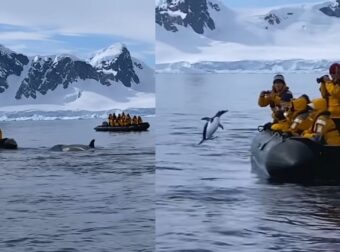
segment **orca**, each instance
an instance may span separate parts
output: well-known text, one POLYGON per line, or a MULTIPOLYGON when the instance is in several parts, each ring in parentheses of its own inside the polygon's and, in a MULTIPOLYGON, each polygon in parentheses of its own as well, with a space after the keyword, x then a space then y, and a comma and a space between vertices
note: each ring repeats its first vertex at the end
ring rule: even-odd
POLYGON ((94 141, 95 143, 95 139, 92 139, 89 145, 74 144, 70 145, 65 145, 59 144, 54 146, 49 150, 54 151, 60 151, 64 152, 75 151, 85 151, 90 149, 94 149, 95 148, 94 141))

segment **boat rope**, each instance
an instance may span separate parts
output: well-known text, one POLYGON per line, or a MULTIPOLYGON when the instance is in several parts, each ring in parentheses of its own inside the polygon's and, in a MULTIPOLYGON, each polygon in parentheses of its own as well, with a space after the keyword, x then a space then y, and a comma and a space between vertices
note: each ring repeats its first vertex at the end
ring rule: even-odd
POLYGON ((257 130, 260 132, 265 131, 263 130, 271 129, 271 127, 272 123, 269 122, 263 125, 258 126, 257 130))
POLYGON ((266 142, 265 142, 258 147, 260 148, 258 149, 263 150, 270 141, 276 136, 280 136, 280 133, 276 132, 274 133, 273 134, 266 142))

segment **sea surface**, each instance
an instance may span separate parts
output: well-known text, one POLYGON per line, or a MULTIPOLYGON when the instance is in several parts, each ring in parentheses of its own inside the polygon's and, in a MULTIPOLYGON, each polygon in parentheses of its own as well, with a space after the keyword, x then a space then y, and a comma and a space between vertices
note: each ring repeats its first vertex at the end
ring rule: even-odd
MULTIPOLYGON (((340 186, 305 186, 297 184, 274 184, 259 178, 250 165, 250 145, 258 126, 271 120, 270 109, 257 107, 258 96, 261 91, 271 89, 273 74, 156 74, 157 93, 156 168, 156 251, 204 252, 233 251, 261 252, 268 251, 340 251, 340 186), (204 123, 200 118, 208 116, 212 117, 217 111, 223 109, 230 110, 220 118, 225 130, 218 129, 216 133, 217 138, 199 145, 202 135, 204 123)), ((305 93, 312 99, 320 96, 315 79, 319 74, 287 74, 285 79, 295 97, 305 93)))
POLYGON ((103 119, 69 120, 47 120, 1 121, 0 125, 5 137, 15 138, 19 146, 19 150, 0 150, 0 252, 45 251, 91 252, 110 251, 154 251, 155 237, 154 181, 155 163, 155 134, 154 117, 145 117, 151 124, 149 132, 131 133, 119 133, 95 132, 93 128, 102 123, 103 119), (49 150, 54 144, 89 144, 91 139, 95 139, 96 150, 82 152, 53 152, 49 150))

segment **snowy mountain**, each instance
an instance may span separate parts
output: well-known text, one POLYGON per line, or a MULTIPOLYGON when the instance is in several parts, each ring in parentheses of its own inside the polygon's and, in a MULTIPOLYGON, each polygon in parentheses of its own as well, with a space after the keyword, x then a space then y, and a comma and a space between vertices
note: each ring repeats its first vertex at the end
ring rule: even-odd
MULTIPOLYGON (((208 4, 206 0, 205 0, 169 1, 161 1, 156 8, 156 23, 164 27, 168 31, 177 32, 178 30, 177 25, 187 27, 191 27, 195 32, 199 34, 203 34, 205 29, 215 30, 215 24, 208 11, 208 4)), ((219 10, 218 5, 215 9, 219 10)), ((210 2, 211 6, 213 4, 210 2)))
POLYGON ((234 10, 227 7, 221 2, 217 0, 159 0, 156 7, 156 37, 157 41, 156 48, 156 64, 183 62, 191 64, 206 61, 213 62, 250 61, 265 61, 302 59, 311 61, 325 59, 331 61, 337 59, 340 48, 340 33, 340 0, 323 2, 311 4, 298 4, 261 9, 234 10))
POLYGON ((135 102, 145 98, 148 107, 150 105, 150 97, 154 95, 154 85, 153 70, 144 63, 132 57, 125 45, 117 44, 96 52, 89 60, 82 60, 72 55, 37 56, 33 57, 28 57, 22 54, 18 54, 0 45, 0 106, 5 106, 35 104, 46 104, 63 105, 68 104, 68 108, 73 109, 96 109, 100 110, 112 108, 112 106, 118 106, 122 103, 131 103, 131 105, 139 105, 143 107, 142 102, 135 102))

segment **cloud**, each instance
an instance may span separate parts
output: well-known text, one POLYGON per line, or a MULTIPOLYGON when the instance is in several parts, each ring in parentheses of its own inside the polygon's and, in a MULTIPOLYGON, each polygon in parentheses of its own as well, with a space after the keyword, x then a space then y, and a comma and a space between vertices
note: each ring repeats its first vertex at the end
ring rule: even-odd
POLYGON ((93 0, 61 0, 57 1, 35 0, 26 1, 18 0, 2 1, 0 11, 0 23, 19 26, 29 27, 33 27, 39 30, 66 35, 91 34, 102 34, 125 37, 130 39, 153 43, 155 36, 154 11, 154 0, 103 0, 99 1, 93 0))
POLYGON ((13 41, 23 40, 27 41, 28 40, 36 40, 41 41, 50 40, 50 37, 47 35, 41 33, 33 32, 26 32, 19 31, 15 32, 0 32, 0 41, 15 40, 13 41))
POLYGON ((130 51, 131 51, 132 56, 136 58, 141 60, 145 60, 146 59, 154 56, 155 52, 152 50, 148 50, 140 51, 131 49, 130 51))

